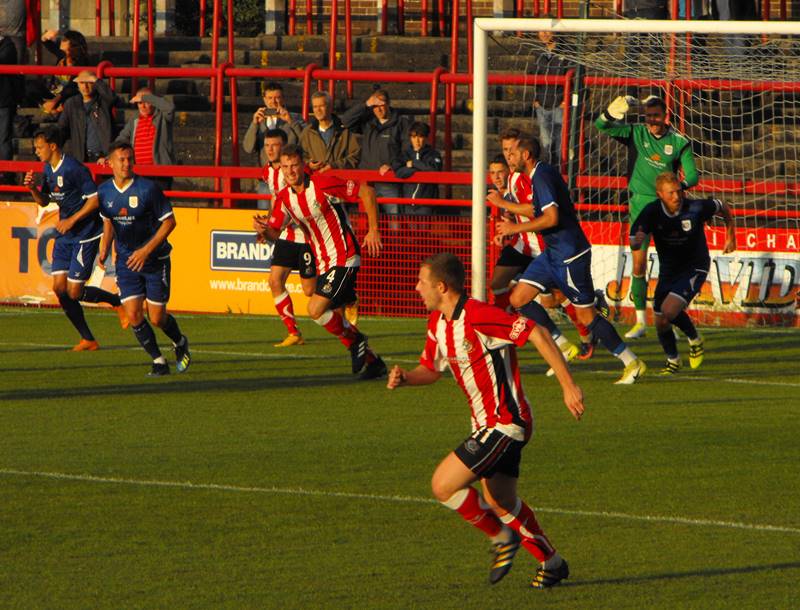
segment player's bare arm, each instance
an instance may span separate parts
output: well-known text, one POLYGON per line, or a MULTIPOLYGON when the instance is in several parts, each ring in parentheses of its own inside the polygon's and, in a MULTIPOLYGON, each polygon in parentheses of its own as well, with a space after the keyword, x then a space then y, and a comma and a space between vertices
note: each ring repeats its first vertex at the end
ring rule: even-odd
POLYGON ((104 218, 103 221, 103 232, 100 245, 98 258, 102 266, 106 260, 113 244, 115 237, 113 225, 111 220, 104 218))
POLYGON ((530 218, 533 218, 534 214, 533 207, 531 204, 522 204, 510 202, 502 198, 499 192, 495 190, 492 190, 487 197, 487 201, 492 205, 500 209, 530 218))
POLYGON ((584 411, 583 393, 579 386, 575 384, 563 355, 546 329, 537 325, 529 335, 529 340, 553 370, 562 388, 565 404, 576 420, 580 419, 584 411))
POLYGON ((371 256, 375 257, 379 256, 382 246, 380 233, 378 229, 378 209, 374 189, 370 186, 366 184, 361 184, 359 190, 359 196, 364 205, 368 220, 368 231, 364 239, 363 246, 371 256))
POLYGON ((534 232, 545 230, 558 225, 558 209, 556 205, 551 205, 544 210, 542 216, 530 221, 523 223, 516 223, 505 220, 501 220, 496 223, 495 243, 499 245, 504 237, 519 233, 534 232))
POLYGON ((387 383, 387 389, 394 389, 401 386, 410 386, 427 385, 437 382, 441 377, 441 373, 429 369, 421 365, 410 371, 403 369, 396 365, 390 371, 387 383))
POLYGON ((34 171, 27 171, 24 177, 23 185, 28 188, 31 195, 34 200, 38 205, 43 207, 49 204, 49 202, 45 200, 35 182, 34 177, 34 171))
POLYGON ((630 236, 630 247, 632 251, 636 251, 640 249, 645 241, 649 236, 647 233, 639 229, 636 233, 630 236))
POLYGON ((145 245, 133 252, 126 262, 129 269, 136 272, 141 271, 152 252, 164 242, 176 226, 176 221, 173 214, 162 221, 161 225, 155 234, 145 245))
POLYGON ((725 202, 721 202, 721 209, 720 214, 724 220, 726 229, 726 242, 723 251, 726 254, 730 253, 736 250, 735 218, 729 205, 725 202))
POLYGON ((88 198, 80 210, 71 216, 65 219, 59 220, 56 226, 56 230, 63 235, 73 228, 76 223, 92 214, 96 212, 99 207, 99 201, 97 195, 93 195, 92 197, 88 198))

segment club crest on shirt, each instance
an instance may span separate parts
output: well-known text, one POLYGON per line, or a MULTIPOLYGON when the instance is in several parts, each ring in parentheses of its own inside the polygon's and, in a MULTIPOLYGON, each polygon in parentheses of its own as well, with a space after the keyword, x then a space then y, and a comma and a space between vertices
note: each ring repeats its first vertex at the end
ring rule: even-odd
POLYGON ((348 195, 348 196, 352 196, 354 194, 356 185, 355 181, 351 180, 348 180, 346 184, 346 191, 348 195))
POLYGON ((57 175, 57 183, 58 187, 63 187, 63 176, 59 175, 58 177, 57 175))
POLYGON ((519 338, 522 332, 526 329, 528 320, 524 317, 518 317, 513 324, 511 330, 509 334, 509 338, 513 341, 519 338))
POLYGON ((673 153, 673 146, 669 144, 668 144, 664 146, 664 150, 665 154, 670 155, 673 153))
POLYGON ((473 344, 465 338, 462 344, 462 347, 465 352, 470 353, 473 349, 473 344))
POLYGON ((130 208, 134 209, 138 207, 138 196, 130 196, 129 199, 129 204, 130 208))
POLYGON ((688 232, 692 230, 692 223, 691 219, 684 219, 681 221, 681 225, 684 232, 688 232))

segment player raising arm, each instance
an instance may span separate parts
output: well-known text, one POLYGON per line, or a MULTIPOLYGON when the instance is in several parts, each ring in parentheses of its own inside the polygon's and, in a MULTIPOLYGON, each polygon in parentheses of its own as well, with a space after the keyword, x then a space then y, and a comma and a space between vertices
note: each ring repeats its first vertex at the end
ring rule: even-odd
MULTIPOLYGON (((661 172, 683 170, 684 178, 683 187, 688 188, 698 184, 699 178, 694 160, 690 141, 667 123, 667 106, 663 100, 655 96, 648 97, 643 102, 645 118, 645 124, 627 124, 623 120, 631 105, 639 102, 631 96, 621 97, 612 101, 605 112, 596 120, 595 125, 600 132, 610 136, 628 148, 629 225, 633 225, 644 207, 656 198, 655 179, 661 172)), ((624 336, 630 339, 644 337, 646 330, 646 288, 647 242, 640 249, 632 252, 633 264, 631 287, 631 295, 636 311, 636 323, 624 336)))
POLYGON ((574 383, 564 358, 547 331, 525 318, 467 297, 464 290, 464 267, 460 260, 450 253, 440 253, 429 258, 422 264, 416 289, 430 314, 426 342, 419 366, 409 372, 395 365, 386 385, 390 389, 408 385, 426 385, 436 382, 448 366, 465 394, 471 409, 473 433, 438 465, 432 477, 432 492, 439 501, 486 534, 494 544, 494 558, 489 577, 490 584, 498 583, 508 572, 521 543, 540 563, 531 584, 536 589, 548 588, 569 576, 569 568, 542 531, 531 508, 516 494, 521 452, 532 434, 531 409, 522 387, 515 347, 531 342, 554 370, 563 390, 565 404, 575 419, 580 419, 584 411, 582 390, 574 383), (482 495, 472 484, 481 481, 482 495))
POLYGON ((661 375, 672 375, 677 373, 681 366, 675 336, 670 325, 678 327, 687 337, 689 344, 689 362, 692 369, 698 368, 703 361, 704 351, 703 341, 685 310, 702 287, 710 268, 710 257, 703 225, 717 214, 724 219, 726 230, 725 254, 736 249, 735 220, 728 205, 716 199, 685 199, 682 186, 675 174, 664 171, 655 181, 658 199, 644 208, 631 228, 630 242, 632 250, 637 251, 652 235, 659 258, 659 276, 653 305, 658 337, 668 359, 661 375))

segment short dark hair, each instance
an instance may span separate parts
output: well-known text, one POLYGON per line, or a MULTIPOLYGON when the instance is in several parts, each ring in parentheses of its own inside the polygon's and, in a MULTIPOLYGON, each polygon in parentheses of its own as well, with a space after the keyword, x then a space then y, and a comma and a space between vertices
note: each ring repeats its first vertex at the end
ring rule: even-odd
POLYGON ((532 137, 524 137, 520 138, 518 146, 521 151, 528 151, 532 159, 537 160, 539 159, 541 152, 541 146, 537 138, 532 137))
POLYGON ((302 161, 303 157, 303 150, 299 145, 295 144, 290 144, 282 148, 281 153, 281 157, 293 157, 298 156, 302 161))
POLYGON ((130 150, 133 155, 134 149, 132 145, 128 143, 120 141, 117 141, 112 143, 109 147, 106 157, 110 157, 112 154, 118 150, 130 150))
POLYGON ((499 137, 501 141, 511 139, 519 139, 523 137, 523 132, 519 129, 515 127, 506 128, 501 132, 499 137))
POLYGON ((39 138, 42 138, 48 144, 55 144, 60 150, 63 146, 64 140, 64 135, 62 131, 59 127, 53 125, 51 126, 46 126, 36 131, 34 135, 34 141, 39 138))
POLYGON ((663 99, 654 95, 652 95, 644 100, 643 104, 645 108, 651 108, 656 107, 660 108, 663 112, 667 113, 667 105, 663 99))
POLYGON ((285 131, 281 129, 277 128, 268 129, 264 136, 265 140, 268 138, 280 138, 285 145, 288 141, 288 137, 285 131))
POLYGON ((448 251, 430 256, 423 261, 422 265, 428 267, 433 278, 444 283, 450 289, 463 295, 465 289, 465 271, 463 263, 458 257, 448 251))
POLYGON ((88 54, 88 46, 87 41, 85 37, 81 32, 74 30, 68 30, 64 32, 63 37, 64 39, 69 41, 71 47, 76 47, 80 49, 84 54, 88 54))
POLYGON ((384 99, 388 106, 389 103, 390 104, 391 99, 389 94, 387 90, 380 88, 376 89, 372 94, 380 97, 384 99))
POLYGON ((263 92, 279 90, 279 91, 283 92, 283 87, 280 83, 273 81, 269 81, 265 83, 263 88, 263 92))
POLYGON ((430 129, 428 125, 424 123, 419 121, 414 121, 409 128, 409 135, 416 135, 424 137, 428 137, 430 133, 430 129))
POLYGON ((491 160, 490 164, 501 164, 505 166, 506 167, 508 167, 508 163, 504 155, 500 154, 498 154, 491 160))

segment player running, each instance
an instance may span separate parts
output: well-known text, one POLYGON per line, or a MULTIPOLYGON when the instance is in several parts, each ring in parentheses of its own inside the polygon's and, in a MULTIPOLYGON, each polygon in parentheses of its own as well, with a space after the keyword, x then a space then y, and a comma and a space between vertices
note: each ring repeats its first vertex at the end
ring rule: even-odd
MULTIPOLYGON (((606 111, 596 120, 595 125, 600 132, 605 133, 628 147, 629 226, 633 225, 644 207, 656 199, 655 182, 657 176, 667 170, 675 172, 679 167, 683 169, 684 177, 683 187, 688 188, 698 184, 699 178, 689 140, 667 123, 667 106, 660 97, 650 96, 644 100, 645 124, 632 125, 618 122, 623 120, 631 105, 639 102, 632 96, 620 96, 613 100, 606 111)), ((646 308, 647 286, 646 273, 648 245, 646 241, 639 250, 633 252, 633 263, 631 285, 631 295, 636 311, 636 323, 624 336, 629 339, 636 339, 646 335, 646 308)))
POLYGON ((608 350, 625 364, 625 369, 617 384, 633 384, 646 370, 646 365, 630 350, 612 325, 595 308, 596 297, 591 274, 591 247, 579 223, 566 183, 556 169, 537 160, 540 150, 539 142, 532 138, 524 138, 519 141, 520 170, 530 174, 533 192, 534 220, 522 223, 498 221, 495 240, 500 241, 504 236, 527 231, 534 231, 541 235, 545 245, 543 253, 534 259, 524 272, 511 295, 511 305, 544 327, 551 323, 547 312, 534 300, 540 293, 552 288, 560 290, 576 308, 577 317, 608 350))
POLYGON ((155 183, 133 173, 133 147, 124 143, 112 143, 107 159, 114 176, 101 184, 98 190, 101 214, 104 222, 101 260, 105 260, 112 243, 115 243, 117 281, 124 306, 136 338, 154 362, 148 376, 164 376, 170 373, 169 367, 158 346, 154 331, 145 318, 142 310, 145 300, 150 321, 161 329, 173 343, 176 359, 176 371, 182 374, 191 364, 188 339, 182 334, 174 317, 166 311, 170 293, 170 281, 171 269, 170 254, 172 247, 166 239, 177 225, 170 202, 155 183))
POLYGON ((727 254, 736 250, 735 221, 728 205, 716 199, 686 199, 680 182, 673 172, 664 172, 657 177, 655 185, 659 200, 652 202, 643 209, 631 227, 630 243, 632 250, 637 251, 652 234, 659 259, 659 275, 653 306, 658 337, 667 357, 666 365, 661 375, 674 375, 682 366, 671 324, 677 327, 688 337, 690 368, 697 369, 703 361, 704 351, 703 341, 685 310, 700 290, 709 272, 710 258, 703 225, 717 214, 725 220, 726 240, 723 251, 727 254))
POLYGON ((522 387, 515 347, 530 341, 554 370, 563 391, 565 404, 577 421, 584 412, 582 391, 574 382, 558 348, 546 330, 525 318, 467 297, 464 291, 465 272, 461 260, 448 252, 429 257, 422 265, 416 289, 430 313, 425 346, 418 366, 412 371, 393 366, 387 385, 390 390, 402 386, 427 385, 436 382, 448 367, 467 398, 471 410, 472 434, 439 464, 432 477, 433 495, 445 506, 458 512, 463 519, 486 534, 494 545, 494 558, 488 580, 493 585, 507 575, 520 544, 540 563, 530 585, 538 589, 548 588, 569 576, 569 568, 542 530, 530 506, 516 495, 522 450, 530 438, 533 428, 531 409, 522 387), (482 495, 472 484, 480 480, 482 495))
MULTIPOLYGON (((282 348, 305 344, 304 340, 297 326, 292 299, 286 288, 286 282, 292 270, 299 270, 303 292, 308 298, 313 295, 316 282, 316 269, 313 254, 305 239, 304 234, 294 222, 288 222, 274 245, 269 278, 269 285, 276 309, 288 332, 286 338, 274 346, 282 348)), ((274 200, 276 195, 288 185, 280 169, 280 157, 282 148, 287 144, 287 133, 281 129, 270 129, 265 134, 264 145, 267 161, 263 171, 263 178, 274 200)), ((253 225, 256 231, 260 231, 261 221, 266 220, 267 216, 255 217, 253 225)))
POLYGON ((257 219, 257 230, 270 240, 276 240, 285 226, 293 221, 303 230, 314 254, 318 274, 315 291, 308 304, 308 313, 313 320, 339 339, 350 350, 352 371, 366 381, 386 375, 386 367, 382 359, 369 348, 366 337, 335 309, 356 300, 355 284, 360 262, 360 248, 341 203, 362 201, 367 214, 369 229, 362 244, 371 256, 378 256, 382 247, 378 225, 378 212, 373 188, 353 180, 345 181, 325 173, 307 174, 300 147, 290 145, 283 148, 280 158, 282 171, 288 186, 279 192, 273 202, 273 208, 268 219, 257 219))
POLYGON ((33 171, 26 172, 24 183, 36 203, 43 207, 55 202, 59 209, 59 220, 55 227, 59 234, 55 240, 51 273, 53 277, 53 290, 64 312, 81 337, 80 342, 71 349, 74 351, 95 351, 100 347, 87 323, 80 301, 95 303, 106 303, 114 307, 118 314, 123 328, 128 328, 128 320, 121 306, 120 297, 97 287, 84 285, 91 275, 102 235, 102 226, 98 212, 97 188, 87 168, 75 159, 62 152, 62 137, 59 128, 51 127, 36 132, 34 136, 34 147, 36 155, 44 165, 41 191, 36 185, 33 171))

